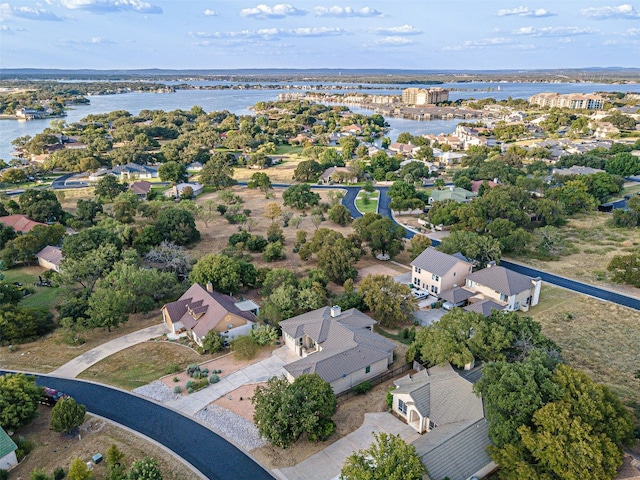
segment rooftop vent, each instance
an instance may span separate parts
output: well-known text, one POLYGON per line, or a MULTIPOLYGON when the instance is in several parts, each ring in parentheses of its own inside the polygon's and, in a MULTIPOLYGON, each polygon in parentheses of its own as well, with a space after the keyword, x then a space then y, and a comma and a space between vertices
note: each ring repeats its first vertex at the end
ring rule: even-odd
POLYGON ((341 314, 341 307, 337 305, 336 305, 332 307, 331 308, 331 317, 339 317, 341 314))

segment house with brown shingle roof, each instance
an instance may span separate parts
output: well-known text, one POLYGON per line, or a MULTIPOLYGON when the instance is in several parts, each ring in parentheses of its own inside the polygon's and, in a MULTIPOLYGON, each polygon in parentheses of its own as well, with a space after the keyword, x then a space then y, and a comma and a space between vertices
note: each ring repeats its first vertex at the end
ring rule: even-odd
POLYGON ((317 309, 280 322, 285 345, 301 358, 284 366, 289 381, 293 382, 298 375, 316 373, 330 384, 336 394, 346 390, 386 371, 393 360, 394 344, 388 340, 372 331, 375 321, 355 308, 342 312, 338 306, 317 309))
POLYGON ((239 302, 229 295, 214 291, 210 282, 205 287, 195 282, 177 301, 166 304, 162 307, 163 320, 170 329, 172 334, 179 334, 184 332, 199 345, 202 346, 202 340, 209 331, 214 330, 220 333, 229 341, 239 336, 248 334, 255 324, 255 318, 258 312, 258 306, 252 301, 239 302))
POLYGON ((129 189, 137 196, 142 199, 146 199, 149 192, 151 191, 152 185, 150 182, 143 180, 133 182, 133 183, 129 185, 129 189))
POLYGON ((31 231, 34 227, 38 225, 47 226, 47 224, 39 222, 34 221, 30 219, 25 215, 20 214, 11 215, 5 216, 0 217, 0 222, 7 226, 13 227, 15 232, 24 233, 31 231))

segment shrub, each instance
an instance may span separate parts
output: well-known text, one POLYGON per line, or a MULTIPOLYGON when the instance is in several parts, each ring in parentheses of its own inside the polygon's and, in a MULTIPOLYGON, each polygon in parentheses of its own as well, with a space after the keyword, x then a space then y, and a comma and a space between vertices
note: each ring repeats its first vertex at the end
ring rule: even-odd
POLYGON ((251 235, 249 239, 245 243, 247 249, 251 252, 263 252, 267 246, 268 242, 265 238, 260 235, 251 235))
POLYGON ((194 392, 195 391, 191 388, 187 388, 187 393, 190 394, 194 392))
POLYGON ((283 245, 279 240, 274 243, 269 243, 265 249, 263 256, 263 261, 270 262, 284 259, 286 257, 283 245))
POLYGON ((235 358, 241 360, 248 360, 254 358, 257 352, 259 346, 258 345, 253 337, 246 335, 248 336, 241 336, 232 341, 231 345, 235 358))
POLYGON ((234 246, 239 243, 241 243, 246 244, 249 239, 251 236, 248 232, 243 230, 242 232, 232 234, 229 238, 228 243, 233 246, 234 246))
POLYGON ((182 387, 180 386, 176 386, 174 389, 174 393, 179 394, 183 393, 182 392, 182 387))
POLYGON ((201 374, 203 378, 207 376, 208 376, 209 372, 209 370, 210 369, 206 368, 201 371, 201 374))
POLYGON ((393 405, 393 397, 392 392, 397 388, 394 386, 387 390, 386 397, 386 402, 389 409, 391 409, 393 405))
POLYGON ((170 364, 165 370, 165 374, 168 375, 180 372, 181 370, 180 366, 176 364, 170 364))
POLYGON ((315 442, 322 441, 328 438, 335 430, 335 424, 332 420, 328 419, 321 420, 317 431, 313 432, 308 432, 307 436, 309 440, 315 442))
POLYGON ((276 328, 270 325, 261 325, 251 330, 250 334, 255 340, 258 345, 262 346, 270 344, 274 344, 277 340, 279 336, 276 328))
POLYGON ((195 377, 196 374, 200 374, 200 369, 199 365, 195 364, 190 364, 189 366, 188 364, 186 371, 187 375, 191 377, 195 377))
POLYGON ((216 353, 224 348, 225 338, 218 332, 214 330, 210 330, 204 337, 202 342, 205 351, 211 353, 216 353))
POLYGON ((202 389, 207 386, 208 386, 209 382, 206 378, 204 378, 199 380, 191 382, 191 386, 190 387, 193 391, 197 391, 202 389))
POLYGON ((218 375, 214 373, 209 378, 209 383, 213 384, 219 382, 219 377, 218 375))
POLYGON ((358 394, 363 394, 371 390, 372 386, 370 381, 365 381, 352 387, 352 391, 353 391, 358 394))
POLYGON ((62 467, 58 467, 54 469, 54 474, 53 472, 54 478, 54 480, 61 480, 65 478, 66 474, 66 473, 62 467))
POLYGON ((33 450, 34 446, 33 442, 24 438, 23 436, 19 436, 17 443, 18 448, 15 453, 18 461, 20 462, 23 458, 33 450))
POLYGON ((1 469, 0 470, 0 480, 7 480, 9 474, 7 470, 1 469))
POLYGON ((177 377, 173 377, 173 382, 179 382, 179 378, 177 377))

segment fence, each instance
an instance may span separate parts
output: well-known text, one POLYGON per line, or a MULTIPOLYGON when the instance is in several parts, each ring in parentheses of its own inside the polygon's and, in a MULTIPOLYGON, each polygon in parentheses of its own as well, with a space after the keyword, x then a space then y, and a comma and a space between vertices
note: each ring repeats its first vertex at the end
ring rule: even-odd
MULTIPOLYGON (((399 375, 412 369, 414 365, 407 363, 395 368, 391 370, 388 370, 376 376, 364 381, 370 383, 372 387, 380 384, 399 375)), ((336 395, 337 402, 341 403, 359 394, 355 392, 354 393, 353 388, 343 391, 336 395)))

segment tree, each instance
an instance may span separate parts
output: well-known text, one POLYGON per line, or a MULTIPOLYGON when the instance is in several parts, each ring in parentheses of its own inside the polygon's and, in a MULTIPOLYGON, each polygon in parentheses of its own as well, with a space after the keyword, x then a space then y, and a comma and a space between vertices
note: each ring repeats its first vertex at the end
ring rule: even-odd
POLYGON ((200 258, 193 268, 190 275, 190 281, 206 285, 208 281, 212 283, 214 289, 222 292, 231 294, 236 293, 244 286, 251 286, 255 284, 257 273, 255 268, 252 264, 220 254, 209 254, 200 258))
POLYGON ((62 432, 64 431, 69 434, 84 422, 86 414, 86 408, 84 405, 76 403, 75 399, 70 397, 68 398, 62 398, 53 406, 51 413, 51 429, 56 432, 62 432))
POLYGON ((71 463, 66 479, 71 480, 91 480, 93 477, 93 473, 89 469, 84 461, 78 458, 71 463))
POLYGON ((472 232, 459 230, 453 232, 448 236, 444 238, 438 248, 441 252, 452 254, 459 252, 471 261, 475 262, 478 268, 484 268, 489 261, 499 262, 501 257, 500 245, 498 241, 490 236, 482 235, 472 232))
POLYGON ((109 288, 96 288, 91 295, 88 302, 88 323, 91 327, 98 328, 96 327, 106 328, 109 333, 112 327, 117 328, 120 324, 125 323, 128 319, 128 315, 127 311, 133 298, 132 294, 128 292, 120 292, 116 296, 109 288))
POLYGON ((378 434, 373 433, 375 441, 369 448, 355 452, 346 458, 340 476, 340 480, 421 480, 428 472, 426 466, 422 463, 414 445, 407 444, 400 436, 382 432, 378 434))
POLYGON ((282 197, 285 205, 302 210, 306 209, 310 206, 314 206, 319 204, 320 196, 316 193, 311 191, 310 185, 305 183, 305 184, 292 185, 284 191, 282 197))
POLYGON ((218 332, 214 330, 210 330, 204 337, 202 342, 204 350, 209 353, 215 353, 223 349, 225 340, 223 336, 218 332))
POLYGON ((273 223, 282 213, 282 210, 279 204, 275 202, 271 202, 265 205, 264 210, 263 216, 268 219, 273 223))
POLYGON ((264 261, 269 262, 283 260, 286 256, 283 245, 282 245, 281 241, 277 241, 268 244, 265 248, 264 252, 262 257, 264 261))
POLYGON ((361 255, 361 250, 353 245, 347 238, 339 238, 335 241, 325 245, 317 251, 316 255, 318 263, 318 267, 324 271, 329 279, 335 283, 342 284, 348 279, 354 280, 357 276, 357 270, 355 266, 361 255))
POLYGON ((160 212, 155 223, 156 229, 163 240, 171 241, 178 245, 182 246, 192 244, 200 239, 200 232, 196 229, 195 219, 192 213, 182 208, 172 207, 164 209, 160 212))
POLYGON ((13 227, 5 225, 2 223, 0 223, 0 249, 3 249, 8 242, 16 237, 16 233, 13 227))
POLYGON ((3 342, 18 343, 34 339, 52 331, 55 327, 50 312, 42 309, 29 308, 8 304, 0 307, 0 338, 3 342))
POLYGON ((273 189, 271 180, 267 174, 262 172, 257 172, 252 175, 250 180, 247 185, 248 188, 254 189, 258 189, 266 195, 267 197, 269 190, 273 189))
POLYGON ((359 291, 363 297, 365 303, 371 312, 372 316, 384 327, 392 327, 408 323, 410 323, 413 317, 413 313, 417 308, 417 304, 415 299, 411 294, 409 286, 395 282, 392 277, 385 275, 368 275, 359 283, 359 291))
POLYGON ((106 453, 105 461, 107 465, 107 480, 124 480, 126 477, 126 469, 124 462, 125 454, 119 450, 115 444, 111 444, 106 453))
POLYGON ((336 204, 329 209, 328 214, 329 219, 340 226, 344 226, 351 223, 352 219, 351 215, 347 207, 340 204, 336 204))
POLYGON ((232 165, 235 163, 235 157, 230 153, 226 153, 218 152, 205 164, 200 174, 200 180, 203 185, 210 186, 215 190, 223 189, 235 185, 237 182, 233 178, 234 170, 232 165))
POLYGON ((33 220, 40 222, 57 222, 64 219, 64 211, 54 192, 49 190, 35 190, 31 189, 26 191, 19 196, 20 211, 33 220))
POLYGON ((313 160, 307 160, 299 163, 295 170, 294 169, 293 179, 300 182, 304 182, 317 181, 319 177, 322 172, 322 167, 317 161, 313 160))
POLYGON ((38 404, 43 395, 43 391, 41 387, 37 386, 35 382, 35 377, 22 374, 7 374, 0 377, 0 426, 6 430, 14 431, 34 420, 38 415, 38 404))
POLYGON ((167 182, 178 183, 186 181, 188 177, 187 169, 185 165, 174 161, 170 161, 161 165, 158 169, 158 174, 161 180, 167 182))
POLYGON ((613 282, 622 283, 635 286, 640 286, 640 257, 635 252, 634 254, 624 255, 615 255, 612 259, 607 267, 608 271, 613 272, 613 282))
POLYGON ((82 225, 80 226, 89 226, 93 225, 97 214, 103 212, 102 204, 100 202, 90 199, 87 200, 81 199, 77 201, 76 219, 74 219, 82 225))
POLYGON ((118 194, 126 191, 127 187, 125 184, 120 183, 116 177, 109 174, 105 174, 97 183, 95 189, 95 195, 102 199, 102 198, 106 199, 110 201, 114 199, 118 194))
POLYGON ((418 256, 427 248, 432 245, 430 238, 425 235, 417 234, 410 240, 408 250, 411 260, 414 260, 418 256))
POLYGON ((376 256, 379 252, 382 255, 388 255, 391 259, 404 249, 404 229, 388 217, 378 218, 362 228, 362 223, 366 217, 362 217, 355 222, 359 223, 359 227, 354 226, 357 232, 359 231, 362 239, 366 241, 371 251, 372 255, 376 256))
POLYGON ((254 422, 261 436, 280 448, 289 448, 304 432, 309 440, 316 441, 323 440, 332 434, 335 426, 331 418, 336 410, 336 399, 330 384, 315 373, 299 375, 291 385, 285 377, 271 377, 265 386, 259 386, 251 399, 255 409, 254 422))
POLYGON ((143 458, 145 459, 134 461, 127 473, 127 480, 162 480, 163 476, 156 459, 148 457, 143 458))

